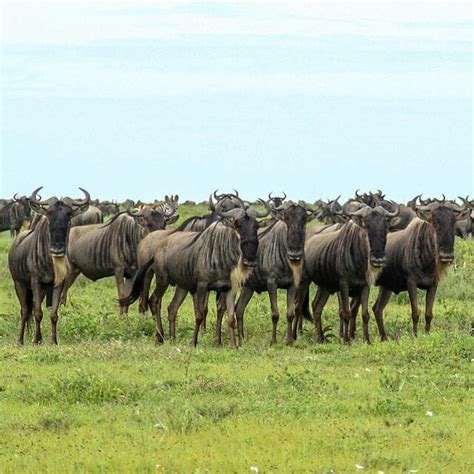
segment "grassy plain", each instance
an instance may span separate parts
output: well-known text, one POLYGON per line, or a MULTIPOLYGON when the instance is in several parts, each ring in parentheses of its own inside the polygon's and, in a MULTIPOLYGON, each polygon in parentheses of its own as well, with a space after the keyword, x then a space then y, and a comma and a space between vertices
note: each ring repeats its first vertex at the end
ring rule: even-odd
MULTIPOLYGON (((178 317, 178 340, 156 348, 153 336, 154 324, 150 317, 139 317, 135 306, 127 317, 118 316, 113 279, 92 283, 81 277, 71 290, 69 303, 62 309, 58 326, 60 346, 33 346, 30 341, 22 348, 16 347, 19 307, 7 268, 8 234, 0 235, 0 472, 379 472, 473 472, 472 428, 473 424, 472 372, 473 340, 469 334, 474 314, 474 242, 456 241, 456 261, 438 291, 432 335, 413 338, 410 333, 410 312, 406 294, 391 299, 385 318, 390 341, 382 344, 376 337, 376 326, 371 319, 372 346, 362 343, 359 329, 358 338, 350 347, 337 342, 315 345, 309 324, 292 349, 284 346, 284 293, 280 294, 281 312, 279 344, 270 348, 271 323, 267 295, 253 298, 246 313, 247 341, 239 350, 213 347, 215 304, 211 302, 207 333, 202 334, 198 349, 189 347, 193 324, 192 305, 187 300, 178 317)), ((336 300, 332 297, 323 316, 325 323, 338 327, 336 300)), ((49 341, 49 324, 47 312, 43 322, 43 339, 49 341)), ((192 208, 180 208, 183 218, 196 211, 192 208)))

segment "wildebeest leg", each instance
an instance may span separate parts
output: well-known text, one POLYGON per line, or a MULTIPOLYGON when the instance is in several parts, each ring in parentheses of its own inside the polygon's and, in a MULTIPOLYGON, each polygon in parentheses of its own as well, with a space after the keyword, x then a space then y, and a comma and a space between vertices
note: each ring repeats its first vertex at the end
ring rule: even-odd
POLYGON ((339 335, 342 340, 344 337, 344 321, 342 305, 342 301, 340 292, 337 292, 338 303, 339 321, 339 335))
MULTIPOLYGON (((350 326, 350 337, 351 339, 355 339, 356 327, 356 320, 358 311, 361 304, 361 297, 356 297, 352 299, 350 306, 351 317, 350 326)), ((367 307, 367 315, 368 313, 368 306, 367 307)), ((368 301, 367 304, 368 305, 368 301)))
POLYGON ((241 345, 243 341, 244 337, 244 328, 243 321, 245 310, 249 302, 253 295, 254 291, 244 286, 241 290, 240 295, 235 308, 235 311, 237 322, 239 345, 241 345))
POLYGON ((321 320, 322 311, 330 295, 330 293, 326 290, 318 287, 317 291, 312 303, 313 315, 316 337, 318 342, 324 342, 324 337, 321 320))
POLYGON ((235 315, 234 311, 235 299, 235 293, 231 290, 225 293, 225 301, 227 313, 227 324, 228 328, 229 344, 231 348, 236 348, 235 327, 235 315))
MULTIPOLYGON (((114 273, 115 277, 118 296, 119 299, 127 295, 125 292, 124 276, 124 272, 123 269, 116 269, 114 273)), ((120 307, 120 315, 126 314, 128 310, 128 307, 119 303, 120 307)))
POLYGON ((384 287, 380 287, 378 295, 376 301, 373 306, 372 310, 373 310, 378 328, 379 334, 382 341, 386 341, 387 338, 384 326, 383 317, 383 312, 385 307, 390 299, 392 292, 384 287))
POLYGON ((267 287, 270 300, 271 307, 272 329, 272 335, 271 344, 276 344, 277 340, 277 326, 279 318, 279 313, 277 297, 277 286, 275 280, 271 280, 267 283, 267 287))
POLYGON ((417 295, 417 288, 416 284, 412 279, 408 279, 407 284, 407 288, 409 296, 411 307, 412 317, 413 329, 413 333, 416 338, 417 335, 417 328, 419 319, 419 315, 417 295))
POLYGON ((305 298, 309 298, 309 285, 304 284, 300 284, 300 285, 297 289, 295 307, 295 319, 293 327, 293 339, 296 340, 297 338, 297 332, 300 326, 302 330, 303 310, 303 306, 305 303, 305 298))
POLYGON ((76 269, 72 270, 66 277, 64 283, 62 286, 62 289, 60 297, 60 304, 65 304, 67 299, 67 294, 69 289, 77 278, 80 273, 80 271, 76 269))
POLYGON ((434 302, 437 290, 437 284, 435 284, 429 288, 426 293, 426 297, 425 318, 425 332, 428 334, 430 331, 431 326, 431 322, 433 318, 433 310, 434 302))
POLYGON ((349 333, 349 325, 351 317, 349 301, 349 285, 344 281, 340 283, 340 292, 341 300, 342 314, 344 325, 344 330, 343 339, 345 343, 350 342, 349 333))
POLYGON ((52 298, 51 316, 50 314, 51 322, 51 344, 57 344, 57 328, 58 314, 58 310, 60 303, 60 299, 62 292, 62 285, 54 288, 52 298))
POLYGON ((223 293, 220 293, 217 300, 216 319, 215 342, 216 345, 219 346, 222 344, 222 321, 224 313, 225 313, 226 307, 225 297, 223 293))
POLYGON ((28 304, 28 291, 26 287, 19 283, 20 282, 15 281, 14 283, 17 296, 20 303, 21 309, 21 319, 20 332, 18 340, 18 344, 23 345, 24 343, 24 336, 26 324, 29 318, 31 313, 31 309, 28 304))
MULTIPOLYGON (((369 286, 364 286, 361 291, 360 297, 354 298, 352 302, 356 301, 357 307, 362 306, 362 312, 363 328, 364 340, 368 343, 370 343, 369 328, 369 322, 370 316, 368 307, 369 291, 369 286)), ((351 306, 351 320, 350 337, 354 339, 354 335, 352 332, 352 325, 355 320, 352 310, 353 309, 351 306)), ((357 310, 354 314, 357 315, 357 310)))
POLYGON ((41 286, 38 281, 34 280, 32 282, 33 304, 33 311, 35 319, 35 330, 34 343, 39 344, 42 342, 41 323, 43 315, 42 308, 42 303, 45 294, 45 290, 41 286))
POLYGON ((205 331, 207 330, 207 318, 208 312, 209 298, 210 292, 207 292, 204 307, 203 321, 201 325, 202 330, 205 331))
POLYGON ((143 287, 140 294, 139 301, 139 310, 138 308, 139 314, 144 315, 148 307, 149 292, 154 274, 152 269, 150 268, 147 272, 144 279, 143 287))
MULTIPOLYGON (((131 293, 133 285, 134 279, 134 277, 130 278, 125 277, 124 280, 122 293, 124 297, 131 293)), ((128 314, 129 305, 123 305, 123 314, 128 314)))
POLYGON ((295 305, 296 293, 297 289, 293 284, 287 291, 287 345, 292 345, 293 341, 294 341, 292 328, 295 315, 295 305))
POLYGON ((150 309, 155 319, 156 323, 156 344, 162 344, 164 340, 164 333, 162 324, 161 313, 161 309, 162 299, 165 292, 168 286, 167 281, 159 281, 157 280, 155 289, 150 299, 150 309))
POLYGON ((207 285, 198 285, 196 292, 193 299, 195 316, 195 326, 193 334, 192 343, 195 346, 197 346, 199 330, 203 320, 204 316, 204 307, 206 299, 207 293, 207 285))
POLYGON ((188 293, 187 290, 183 289, 179 287, 176 287, 175 293, 171 302, 168 308, 169 331, 170 335, 170 339, 175 339, 176 335, 176 319, 177 313, 188 293))

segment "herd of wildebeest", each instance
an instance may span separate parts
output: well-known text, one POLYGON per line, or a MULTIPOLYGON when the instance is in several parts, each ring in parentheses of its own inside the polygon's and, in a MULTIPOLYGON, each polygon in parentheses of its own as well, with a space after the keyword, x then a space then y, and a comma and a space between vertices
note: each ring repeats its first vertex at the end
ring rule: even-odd
POLYGON ((455 200, 415 197, 405 205, 386 199, 381 191, 359 194, 340 205, 338 199, 312 203, 287 200, 286 195, 273 196, 250 203, 239 196, 238 192, 220 194, 216 191, 209 196, 209 214, 189 218, 171 230, 165 228, 178 220, 178 196, 166 196, 164 200, 146 204, 129 200, 121 204, 93 201, 87 191, 81 188, 85 198, 77 199, 52 197, 44 201, 38 194, 42 188, 37 188, 29 197, 16 195, 10 200, 0 200, 0 231, 10 231, 14 240, 9 250, 8 264, 21 308, 19 343, 23 344, 26 324, 34 315, 35 323, 34 343, 41 343, 42 304, 44 299, 51 308, 52 343, 57 343, 58 308, 67 301, 67 294, 79 274, 93 280, 115 276, 121 315, 127 313, 130 305, 139 299, 139 313, 151 312, 156 322, 156 341, 161 344, 165 337, 161 315, 162 298, 170 285, 176 288, 168 309, 169 337, 175 339, 177 313, 188 292, 193 298, 195 321, 192 343, 196 346, 200 328, 205 327, 210 293, 216 292, 217 315, 215 341, 220 346, 222 320, 226 311, 229 343, 234 348, 244 340, 244 312, 254 293, 268 292, 271 306, 272 343, 276 343, 279 314, 276 291, 283 288, 287 293, 287 320, 286 343, 290 346, 302 329, 303 318, 313 320, 318 341, 323 342, 328 335, 320 318, 330 294, 338 296, 341 340, 348 342, 355 337, 357 312, 361 306, 364 338, 369 343, 369 292, 372 285, 379 288, 373 310, 381 339, 387 340, 382 315, 392 293, 408 292, 411 305, 413 332, 416 336, 419 317, 417 289, 426 290, 425 329, 429 333, 438 283, 454 260, 454 237, 469 238, 474 232, 474 201, 466 197, 455 200), (309 288, 313 282, 317 288, 310 312, 309 288), (320 223, 306 230, 307 223, 316 218, 320 223))

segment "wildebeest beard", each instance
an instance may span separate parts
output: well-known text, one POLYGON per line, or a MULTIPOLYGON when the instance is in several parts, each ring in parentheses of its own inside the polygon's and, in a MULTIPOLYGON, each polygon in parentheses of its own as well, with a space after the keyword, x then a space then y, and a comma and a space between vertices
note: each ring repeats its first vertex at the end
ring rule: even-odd
POLYGON ((54 286, 56 287, 60 285, 64 282, 65 278, 69 271, 69 262, 66 256, 58 257, 53 255, 52 257, 55 279, 54 286))

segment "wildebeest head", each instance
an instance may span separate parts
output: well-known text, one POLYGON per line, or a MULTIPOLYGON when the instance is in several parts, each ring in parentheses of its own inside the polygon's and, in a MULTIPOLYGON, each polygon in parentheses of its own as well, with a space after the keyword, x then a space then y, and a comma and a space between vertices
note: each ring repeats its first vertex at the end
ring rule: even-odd
MULTIPOLYGON (((263 211, 259 211, 249 207, 236 195, 228 195, 215 205, 215 212, 221 217, 224 224, 235 229, 239 237, 240 243, 240 249, 242 253, 242 262, 245 267, 255 267, 257 263, 258 235, 257 234, 258 225, 257 218, 261 218, 265 217, 269 214, 269 210, 263 211), (235 204, 239 204, 239 206, 229 210, 224 210, 225 200, 231 198, 235 204)), ((263 203, 265 201, 259 200, 263 203)))
POLYGON ((446 201, 443 194, 443 200, 436 199, 427 201, 421 201, 421 196, 417 196, 423 204, 420 206, 416 205, 416 198, 413 200, 415 211, 420 219, 424 220, 431 223, 435 230, 440 261, 444 263, 451 263, 454 259, 455 221, 465 219, 469 216, 471 209, 466 199, 462 207, 452 201, 446 201))
POLYGON ((315 217, 315 209, 311 207, 303 201, 296 202, 288 201, 277 207, 272 208, 268 200, 266 206, 273 216, 285 223, 287 230, 287 255, 289 260, 297 262, 301 261, 304 254, 304 248, 306 229, 306 223, 310 220, 315 217))
POLYGON ((396 208, 393 212, 389 212, 383 206, 377 206, 373 208, 367 205, 363 205, 356 211, 348 210, 348 202, 343 207, 342 213, 351 218, 354 223, 362 228, 366 229, 370 250, 369 256, 370 264, 374 267, 381 267, 385 262, 385 249, 387 234, 391 220, 396 218, 399 214, 400 210, 399 206, 395 204, 396 208))
POLYGON ((29 199, 32 210, 47 217, 49 226, 50 242, 50 252, 53 257, 64 257, 67 247, 71 218, 87 210, 90 199, 90 195, 86 190, 79 188, 85 194, 85 199, 81 200, 74 200, 68 197, 62 198, 52 197, 47 200, 43 201, 37 198, 37 193, 43 188, 41 187, 34 191, 29 199))
POLYGON ((143 226, 150 232, 164 229, 168 223, 173 222, 180 216, 176 214, 176 207, 172 206, 161 209, 146 206, 139 210, 131 210, 125 211, 131 216, 140 220, 143 226))
POLYGON ((283 192, 283 196, 279 197, 280 196, 272 196, 272 192, 268 194, 268 200, 267 202, 271 208, 277 208, 281 207, 283 203, 286 198, 286 193, 283 192))
POLYGON ((18 202, 23 205, 24 213, 26 219, 30 221, 31 215, 31 210, 30 201, 28 197, 26 196, 22 196, 18 197, 16 193, 13 197, 14 201, 18 202))

